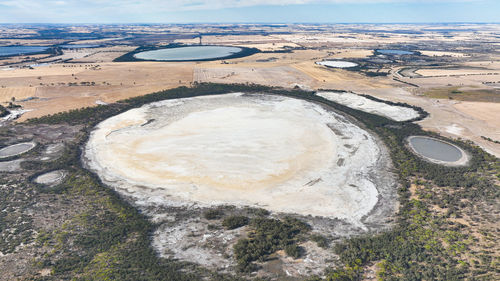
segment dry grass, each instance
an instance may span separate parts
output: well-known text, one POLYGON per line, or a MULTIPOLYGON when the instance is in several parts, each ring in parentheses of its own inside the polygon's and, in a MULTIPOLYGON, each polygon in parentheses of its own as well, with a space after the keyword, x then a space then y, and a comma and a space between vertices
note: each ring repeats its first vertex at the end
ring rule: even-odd
POLYGON ((13 98, 17 100, 20 100, 35 96, 36 91, 36 87, 10 87, 6 88, 0 88, 0 102, 9 102, 13 98))
POLYGON ((335 53, 327 58, 338 58, 336 59, 345 58, 365 58, 369 56, 373 55, 373 50, 367 49, 336 49, 332 51, 335 53))
POLYGON ((370 78, 356 72, 339 69, 333 69, 317 65, 313 62, 302 62, 293 64, 292 66, 316 80, 313 88, 339 89, 348 90, 362 90, 378 88, 384 88, 390 85, 390 81, 384 77, 385 78, 370 78))
POLYGON ((309 77, 305 74, 291 67, 287 66, 261 67, 242 67, 238 66, 215 67, 211 67, 205 68, 197 67, 194 74, 194 80, 200 82, 231 83, 251 83, 274 86, 293 87, 296 85, 303 85, 308 87, 314 83, 314 80, 309 77))
POLYGON ((498 74, 500 70, 496 69, 481 69, 467 68, 463 67, 465 68, 449 69, 420 69, 415 72, 425 77, 436 76, 457 76, 480 75, 485 75, 498 74))
POLYGON ((437 88, 431 89, 425 92, 424 95, 431 98, 440 99, 448 99, 464 101, 470 101, 489 102, 500 103, 500 90, 496 89, 466 89, 458 87, 445 87, 443 88, 437 88))
POLYGON ((171 63, 136 62, 132 63, 106 63, 98 65, 72 64, 54 65, 32 69, 22 69, 0 72, 0 85, 6 86, 0 89, 0 102, 7 102, 13 97, 17 100, 33 97, 38 98, 20 103, 25 109, 32 110, 22 116, 20 120, 51 114, 67 110, 96 105, 96 101, 112 102, 130 97, 142 95, 161 90, 190 84, 193 80, 193 63, 171 63), (94 86, 82 86, 80 82, 94 82, 94 86), (69 83, 77 83, 77 86, 69 86, 69 83))

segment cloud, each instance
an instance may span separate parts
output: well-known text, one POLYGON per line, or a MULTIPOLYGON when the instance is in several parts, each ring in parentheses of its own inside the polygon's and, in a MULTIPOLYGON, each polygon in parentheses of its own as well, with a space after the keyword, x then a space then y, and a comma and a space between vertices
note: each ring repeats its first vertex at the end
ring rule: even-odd
POLYGON ((65 1, 51 1, 52 4, 57 5, 62 5, 60 6, 65 5, 68 3, 65 1))
MULTIPOLYGON (((116 1, 116 3, 124 7, 133 7, 138 8, 142 7, 157 8, 171 11, 180 10, 217 9, 228 8, 249 7, 254 6, 275 6, 294 5, 317 4, 363 4, 370 3, 374 4, 379 3, 416 3, 420 2, 425 3, 462 2, 480 1, 478 0, 157 0, 143 1, 125 0, 123 1, 116 1)), ((94 0, 93 2, 103 3, 108 2, 115 2, 115 1, 104 1, 94 0)))
MULTIPOLYGON (((229 19, 227 8, 241 8, 236 11, 231 11, 233 22, 245 17, 249 21, 275 21, 280 19, 292 22, 298 20, 295 16, 287 18, 280 14, 281 7, 293 10, 295 15, 306 15, 302 19, 311 22, 317 20, 316 14, 326 12, 325 7, 318 5, 332 5, 332 8, 338 5, 338 9, 327 9, 331 14, 338 13, 334 19, 338 21, 346 15, 340 12, 349 10, 351 14, 360 12, 351 9, 360 9, 360 11, 376 8, 377 4, 383 4, 378 7, 391 5, 392 9, 382 9, 381 14, 387 14, 401 6, 397 4, 409 4, 414 8, 433 6, 437 4, 482 3, 483 11, 485 5, 488 7, 497 0, 147 0, 0 0, 0 23, 31 22, 131 22, 203 22, 221 21, 220 15, 225 15, 229 19), (212 17, 199 17, 202 12, 204 16, 211 13, 212 17), (256 7, 247 10, 246 7, 256 7)), ((492 8, 487 8, 485 12, 489 12, 492 8)), ((433 20, 440 21, 441 16, 433 20)), ((362 20, 369 20, 369 15, 362 20)), ((429 11, 435 12, 431 7, 429 11)))
POLYGON ((158 11, 179 11, 194 10, 232 8, 256 6, 272 6, 293 5, 316 4, 355 4, 378 3, 413 3, 462 2, 481 1, 479 0, 152 0, 148 1, 128 0, 0 0, 0 5, 18 9, 27 9, 40 8, 44 9, 57 8, 64 6, 68 8, 105 9, 137 11, 138 10, 154 9, 158 11))

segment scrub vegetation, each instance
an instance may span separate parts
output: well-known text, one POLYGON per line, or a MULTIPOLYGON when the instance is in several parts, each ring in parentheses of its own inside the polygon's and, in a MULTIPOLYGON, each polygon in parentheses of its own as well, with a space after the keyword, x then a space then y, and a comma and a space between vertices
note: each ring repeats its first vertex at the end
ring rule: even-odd
POLYGON ((227 229, 232 230, 230 229, 234 229, 247 225, 249 222, 249 218, 245 216, 238 215, 234 215, 226 218, 223 220, 222 225, 227 229))
MULTIPOLYGON (((197 280, 202 279, 223 280, 244 279, 272 254, 280 250, 297 259, 308 248, 302 249, 298 243, 308 240, 314 241, 321 247, 328 248, 329 242, 326 238, 312 234, 309 225, 295 218, 247 217, 224 217, 224 213, 205 214, 205 219, 223 219, 222 225, 229 230, 247 224, 248 234, 234 245, 234 257, 240 272, 233 276, 224 276, 190 263, 157 257, 151 245, 150 236, 155 226, 113 191, 102 184, 97 177, 82 168, 79 157, 81 145, 85 143, 91 130, 98 122, 129 109, 159 100, 234 92, 263 92, 300 98, 324 104, 353 117, 379 136, 389 148, 394 167, 400 182, 399 194, 400 206, 394 227, 386 232, 347 238, 339 243, 330 243, 340 260, 338 267, 326 269, 326 280, 361 280, 369 268, 377 267, 377 276, 383 280, 499 280, 499 249, 498 217, 500 161, 469 142, 448 139, 471 154, 470 165, 463 167, 448 167, 430 163, 420 159, 405 146, 405 139, 411 135, 428 135, 437 138, 442 137, 422 130, 419 125, 409 122, 397 122, 334 103, 308 92, 296 89, 290 90, 253 85, 200 84, 190 88, 182 87, 126 100, 109 105, 85 108, 30 120, 27 124, 83 124, 84 128, 75 145, 68 148, 63 157, 48 163, 26 163, 25 167, 31 171, 65 169, 69 174, 61 185, 43 192, 57 200, 70 200, 74 208, 78 207, 82 211, 70 216, 60 227, 31 233, 28 237, 17 236, 16 244, 27 243, 34 237, 37 244, 44 252, 43 257, 35 260, 38 269, 51 268, 51 276, 32 276, 36 280, 58 280, 74 278, 78 280, 197 280)), ((1 190, 3 198, 22 195, 10 186, 23 185, 32 193, 22 193, 28 196, 37 190, 34 184, 20 180, 1 190)), ((12 251, 17 247, 0 236, 1 251, 12 251)), ((13 224, 2 216, 0 230, 4 234, 13 224)), ((308 280, 321 280, 320 277, 311 276, 308 280)), ((26 228, 33 229, 27 218, 26 228)))
POLYGON ((4 106, 0 105, 0 117, 4 117, 8 115, 10 113, 4 106))
POLYGON ((234 247, 234 253, 238 266, 238 270, 245 272, 251 272, 256 270, 257 266, 251 262, 258 261, 264 262, 272 254, 279 250, 284 249, 287 255, 297 258, 300 256, 301 250, 297 243, 305 238, 304 234, 310 231, 310 226, 303 222, 297 219, 287 217, 283 220, 268 218, 255 218, 250 223, 250 228, 249 237, 239 240, 234 247))

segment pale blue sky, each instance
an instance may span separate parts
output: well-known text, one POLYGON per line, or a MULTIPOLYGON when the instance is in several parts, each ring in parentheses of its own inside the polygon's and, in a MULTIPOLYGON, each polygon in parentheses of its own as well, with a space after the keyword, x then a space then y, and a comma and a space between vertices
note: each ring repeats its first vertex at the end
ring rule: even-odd
POLYGON ((212 23, 237 22, 272 23, 418 23, 463 22, 500 22, 500 0, 311 0, 166 0, 151 0, 147 1, 127 0, 0 0, 0 23, 197 23, 201 22, 212 23))

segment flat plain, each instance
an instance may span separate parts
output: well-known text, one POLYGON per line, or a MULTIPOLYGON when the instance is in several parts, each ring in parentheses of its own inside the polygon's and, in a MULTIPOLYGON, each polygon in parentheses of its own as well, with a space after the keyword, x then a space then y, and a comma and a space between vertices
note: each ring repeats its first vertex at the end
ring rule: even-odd
MULTIPOLYGON (((117 63, 112 60, 143 44, 145 39, 113 37, 99 40, 74 40, 73 44, 100 44, 98 48, 64 49, 54 56, 42 55, 3 58, 0 62, 3 66, 0 72, 0 102, 7 102, 13 98, 20 100, 35 98, 22 103, 28 111, 20 120, 96 104, 96 102, 113 102, 124 98, 142 95, 163 89, 200 82, 235 83, 250 83, 286 87, 297 86, 312 90, 323 89, 349 90, 361 94, 375 94, 381 88, 389 92, 400 89, 410 92, 418 101, 418 105, 429 111, 437 110, 430 103, 451 97, 444 95, 420 94, 442 92, 448 89, 469 93, 465 99, 457 95, 457 100, 491 102, 495 105, 485 105, 496 116, 500 111, 498 102, 500 78, 500 69, 498 45, 491 44, 500 27, 496 25, 464 25, 450 33, 443 26, 442 30, 423 25, 407 26, 399 33, 397 25, 377 26, 365 26, 371 33, 357 33, 352 31, 360 27, 355 25, 337 25, 334 33, 327 33, 314 28, 290 25, 275 27, 261 27, 250 35, 239 35, 237 30, 224 35, 202 35, 202 44, 252 47, 263 51, 252 56, 225 61, 164 63, 134 62, 117 63), (362 66, 356 70, 329 69, 314 63, 321 60, 349 58, 362 66), (376 49, 400 48, 411 45, 419 54, 414 56, 387 56, 374 53, 376 49), (401 70, 412 68, 413 76, 408 76, 401 70), (466 48, 457 43, 457 39, 469 42, 466 48), (479 39, 472 30, 482 31, 479 39), (489 94, 489 100, 484 100, 485 93, 489 94), (427 38, 433 38, 432 44, 427 38)), ((200 40, 192 31, 178 26, 166 26, 158 29, 148 28, 144 32, 171 30, 176 32, 175 36, 167 36, 150 39, 149 44, 198 44, 200 40)), ((462 105, 454 109, 461 114, 453 117, 459 127, 470 119, 477 120, 478 128, 486 137, 496 140, 500 139, 500 132, 482 126, 483 117, 463 110, 462 105)), ((59 39, 19 39, 15 37, 25 31, 9 29, 1 44, 45 45, 60 44, 66 41, 59 39)), ((499 144, 491 144, 481 137, 456 133, 455 137, 470 139, 495 155, 500 156, 499 144)), ((404 96, 384 95, 389 99, 411 103, 414 99, 408 99, 404 96)), ((445 133, 446 124, 427 127, 424 121, 423 127, 445 133)), ((240 32, 246 28, 242 25, 240 32)))

